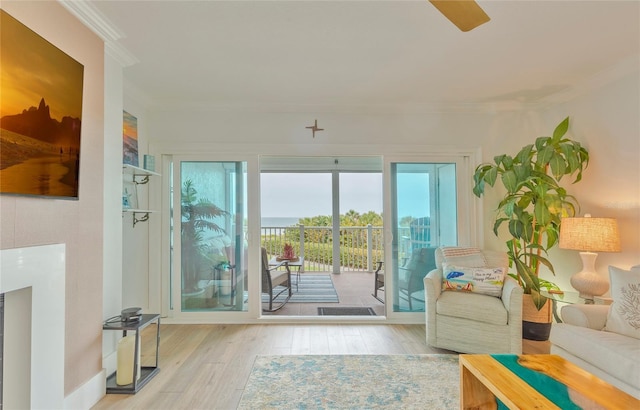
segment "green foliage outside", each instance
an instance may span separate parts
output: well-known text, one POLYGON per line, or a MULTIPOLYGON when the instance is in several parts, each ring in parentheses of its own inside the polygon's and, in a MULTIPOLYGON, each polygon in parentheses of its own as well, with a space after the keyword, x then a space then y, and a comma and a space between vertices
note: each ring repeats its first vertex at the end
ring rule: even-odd
MULTIPOLYGON (((374 246, 382 243, 382 215, 371 211, 361 214, 351 209, 346 214, 340 215, 340 224, 341 228, 350 227, 360 227, 364 229, 341 229, 340 236, 340 250, 341 266, 346 266, 357 269, 367 269, 367 225, 371 225, 378 228, 372 231, 373 236, 371 239, 375 249, 371 250, 373 261, 378 261, 383 259, 381 246, 374 246)), ((304 225, 305 260, 331 265, 333 261, 332 250, 332 217, 321 215, 299 219, 298 225, 304 225), (317 227, 327 227, 327 229, 317 229, 317 227), (316 229, 305 229, 312 226, 316 229)), ((283 235, 262 238, 262 244, 272 256, 281 254, 285 243, 291 244, 298 256, 300 252, 300 231, 298 227, 291 227, 286 229, 283 235)))
POLYGON ((181 226, 181 254, 183 286, 183 292, 193 292, 199 290, 198 283, 200 273, 207 265, 207 256, 208 248, 204 233, 208 231, 215 232, 225 232, 222 228, 212 221, 217 218, 228 214, 208 200, 199 196, 196 188, 191 180, 186 180, 183 184, 181 192, 181 213, 182 217, 181 226))

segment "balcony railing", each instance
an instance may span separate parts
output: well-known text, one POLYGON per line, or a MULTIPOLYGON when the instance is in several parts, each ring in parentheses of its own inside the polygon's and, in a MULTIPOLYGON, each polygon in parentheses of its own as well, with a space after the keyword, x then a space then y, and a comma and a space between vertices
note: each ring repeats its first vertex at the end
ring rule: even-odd
MULTIPOLYGON (((304 271, 333 271, 333 227, 321 226, 308 226, 300 225, 291 227, 277 226, 261 228, 261 245, 265 247, 270 255, 281 255, 285 243, 291 244, 296 254, 304 258, 304 271)), ((347 226, 340 227, 340 242, 339 246, 341 272, 367 271, 371 272, 376 269, 376 262, 384 260, 384 250, 383 227, 368 225, 359 227, 347 226)), ((398 247, 398 258, 404 258, 409 253, 412 245, 409 227, 402 227, 397 230, 399 235, 398 247)))

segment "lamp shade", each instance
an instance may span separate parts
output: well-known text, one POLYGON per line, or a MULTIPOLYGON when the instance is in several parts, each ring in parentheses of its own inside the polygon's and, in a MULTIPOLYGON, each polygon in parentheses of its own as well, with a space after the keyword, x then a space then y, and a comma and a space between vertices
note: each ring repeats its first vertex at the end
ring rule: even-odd
POLYGON ((561 223, 559 243, 559 248, 591 252, 619 252, 621 249, 617 221, 612 218, 594 218, 587 216, 579 217, 563 218, 561 223))

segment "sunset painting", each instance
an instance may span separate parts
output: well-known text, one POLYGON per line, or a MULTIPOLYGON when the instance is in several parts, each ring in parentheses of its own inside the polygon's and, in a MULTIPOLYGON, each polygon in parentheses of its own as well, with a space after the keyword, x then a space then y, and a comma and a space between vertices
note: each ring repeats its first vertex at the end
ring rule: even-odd
POLYGON ((7 194, 60 197, 78 199, 78 194, 83 80, 84 66, 28 28, 4 11, 0 10, 0 93, 2 100, 0 107, 0 193, 7 194))

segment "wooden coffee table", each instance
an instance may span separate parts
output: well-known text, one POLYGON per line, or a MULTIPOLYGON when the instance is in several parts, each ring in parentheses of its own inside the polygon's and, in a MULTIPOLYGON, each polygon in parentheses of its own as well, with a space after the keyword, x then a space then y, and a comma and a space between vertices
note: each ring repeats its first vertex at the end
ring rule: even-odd
MULTIPOLYGON (((510 409, 557 409, 561 408, 541 392, 535 389, 491 355, 459 355, 461 386, 460 409, 497 409, 496 397, 510 409)), ((572 401, 582 407, 614 409, 633 409, 640 408, 640 401, 569 362, 557 355, 524 355, 516 357, 519 365, 551 377, 567 387, 572 401)), ((497 355, 507 357, 512 355, 497 355)))

